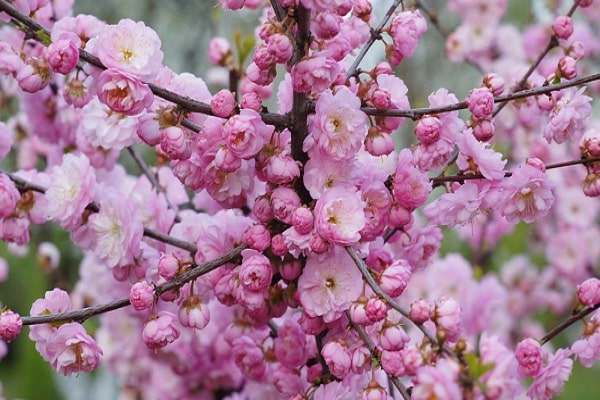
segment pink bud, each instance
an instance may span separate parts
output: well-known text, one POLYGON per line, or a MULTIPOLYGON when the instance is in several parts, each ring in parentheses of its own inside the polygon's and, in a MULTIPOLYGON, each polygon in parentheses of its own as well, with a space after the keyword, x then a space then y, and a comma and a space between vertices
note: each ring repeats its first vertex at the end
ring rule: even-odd
POLYGON ((21 330, 22 326, 22 320, 20 316, 16 313, 10 310, 6 310, 0 314, 0 339, 1 339, 7 342, 10 342, 17 337, 21 330))
POLYGON ((580 303, 588 307, 593 307, 599 303, 600 303, 600 280, 592 277, 586 280, 577 286, 577 292, 580 303))
POLYGON ((157 314, 159 315, 152 316, 149 320, 145 322, 142 334, 144 342, 148 348, 153 349, 161 348, 174 341, 179 337, 180 333, 176 325, 176 318, 174 314, 166 311, 162 311, 157 314))
POLYGON ((253 292, 258 292, 264 290, 270 285, 273 273, 269 259, 257 251, 252 249, 247 249, 242 251, 243 260, 239 272, 239 276, 240 284, 246 289, 253 292))
POLYGON ((435 143, 439 140, 442 124, 439 118, 436 116, 424 115, 417 123, 415 129, 415 133, 417 137, 422 143, 426 145, 435 143))
POLYGON ((518 343, 515 350, 515 355, 518 362, 518 367, 517 371, 521 377, 532 377, 537 375, 542 370, 542 356, 540 343, 530 337, 518 343))
POLYGON ((188 160, 191 156, 192 150, 188 139, 182 128, 174 126, 172 126, 163 130, 161 135, 160 146, 162 151, 165 152, 170 159, 181 160, 188 160))
POLYGON ((320 12, 315 15, 315 23, 310 26, 315 36, 321 39, 331 39, 339 33, 341 23, 343 20, 340 16, 330 12, 320 12))
POLYGON ((493 112, 494 104, 494 97, 491 91, 486 87, 482 87, 478 88, 472 89, 467 98, 466 102, 469 110, 475 118, 482 119, 486 119, 491 117, 493 112))
POLYGON ((387 400, 387 392, 377 381, 373 380, 369 382, 367 387, 363 393, 362 398, 364 400, 387 400))
POLYGON ((446 339, 454 343, 458 338, 462 329, 461 308, 459 304, 452 298, 443 296, 437 300, 435 306, 434 319, 439 329, 442 329, 445 333, 446 339))
POLYGON ((274 213, 274 217, 287 224, 292 224, 292 217, 295 210, 302 206, 301 201, 297 193, 289 187, 280 186, 273 190, 271 197, 274 213))
POLYGON ((367 136, 364 143, 365 148, 369 154, 377 157, 390 154, 395 150, 395 144, 392 137, 389 133, 381 131, 374 127, 370 127, 367 136))
POLYGON ((154 301, 154 297, 155 293, 153 285, 145 281, 135 283, 131 288, 129 298, 132 305, 138 311, 150 308, 154 301))
POLYGON ((386 373, 392 376, 398 377, 406 375, 406 371, 402 361, 401 352, 399 351, 393 351, 383 350, 381 353, 381 366, 386 373))
POLYGON ((482 142, 486 142, 490 140, 493 136, 495 131, 495 126, 493 121, 488 119, 480 119, 475 121, 474 122, 473 131, 473 135, 478 141, 482 142))
POLYGON ((178 315, 179 322, 184 326, 199 329, 203 328, 210 322, 210 315, 208 307, 195 295, 190 295, 182 304, 179 310, 178 315))
POLYGON ((242 94, 240 106, 244 109, 251 109, 256 111, 260 111, 262 107, 262 100, 261 96, 257 93, 253 91, 242 94))
POLYGON ((302 271, 302 266, 299 260, 294 259, 290 261, 284 261, 279 267, 279 271, 282 278, 286 280, 291 281, 299 277, 302 271))
POLYGON ((600 174, 595 172, 591 172, 587 174, 585 179, 583 183, 583 191, 586 196, 591 197, 600 197, 600 174))
POLYGON ((352 352, 351 359, 351 369, 354 374, 361 374, 365 372, 371 368, 371 358, 370 353, 367 347, 364 346, 360 346, 355 348, 352 352))
POLYGON ((381 348, 385 350, 394 351, 403 349, 410 340, 410 339, 402 327, 398 324, 395 324, 391 326, 384 326, 378 337, 381 348))
POLYGON ((390 209, 388 217, 388 221, 390 225, 398 228, 406 226, 410 224, 413 220, 412 212, 408 209, 401 206, 396 203, 394 203, 390 209))
POLYGON ((580 41, 574 41, 569 47, 566 51, 567 55, 571 56, 572 57, 576 60, 578 60, 582 59, 585 55, 585 48, 584 44, 580 41))
POLYGON ((376 109, 383 110, 390 108, 391 104, 391 94, 386 88, 377 87, 371 94, 371 102, 376 109))
POLYGON ((254 203, 253 208, 253 214, 260 222, 265 223, 269 223, 273 218, 274 214, 273 210, 273 206, 269 198, 263 195, 257 198, 254 203))
POLYGON ((45 88, 50 82, 52 75, 50 68, 46 60, 42 58, 32 57, 26 63, 16 74, 15 78, 18 82, 19 87, 24 91, 30 93, 35 93, 45 88))
POLYGON ((323 331, 326 327, 322 317, 311 317, 304 313, 303 313, 298 321, 301 327, 306 334, 313 335, 317 335, 323 331))
POLYGON ((272 251, 274 255, 282 257, 286 255, 287 254, 289 250, 282 235, 280 234, 275 234, 271 239, 271 251, 272 251))
POLYGON ((69 104, 77 108, 80 108, 87 104, 91 99, 91 96, 87 88, 81 80, 76 78, 72 78, 66 82, 63 88, 63 96, 68 105, 69 104))
POLYGON ((272 34, 268 39, 267 48, 269 52, 274 58, 276 63, 282 64, 286 63, 291 59, 293 52, 293 48, 291 43, 287 35, 281 34, 272 34))
POLYGON ((567 79, 574 79, 577 75, 577 63, 575 59, 569 56, 564 56, 559 59, 556 75, 563 77, 567 79))
POLYGON ((271 235, 268 229, 264 225, 260 224, 255 224, 245 231, 243 235, 243 241, 252 248, 259 251, 263 251, 267 249, 271 244, 271 235))
POLYGON ((505 84, 504 79, 495 73, 487 73, 483 78, 483 86, 487 87, 491 91, 494 96, 499 96, 504 92, 505 84))
POLYGON ((139 124, 138 122, 137 132, 138 136, 147 144, 151 146, 157 145, 161 142, 161 138, 162 132, 161 132, 159 123, 157 118, 157 114, 153 112, 148 112, 143 114, 138 118, 139 124))
POLYGON ((372 325, 373 321, 367 316, 366 306, 368 301, 363 297, 352 303, 349 309, 350 317, 353 322, 359 325, 364 326, 372 325))
POLYGON ((370 0, 355 0, 353 8, 352 13, 359 18, 360 18, 366 22, 369 22, 373 6, 370 0))
POLYGON ((213 96, 210 103, 211 109, 214 114, 219 117, 226 118, 231 115, 235 108, 235 98, 232 92, 226 89, 222 89, 213 96))
POLYGON ((394 298, 400 296, 406 287, 411 276, 412 269, 408 262, 402 259, 399 259, 386 268, 380 277, 380 287, 385 293, 394 298))
POLYGON ((53 71, 65 75, 72 71, 76 66, 79 60, 79 51, 80 41, 79 36, 73 33, 69 33, 65 32, 60 36, 59 40, 55 41, 48 46, 47 51, 47 56, 48 62, 53 71))
POLYGON ((316 234, 311 237, 309 244, 311 251, 317 254, 323 254, 329 249, 329 245, 327 241, 323 240, 318 234, 316 234))
POLYGON ((373 71, 374 76, 383 75, 392 75, 394 72, 391 66, 388 62, 383 61, 378 63, 375 67, 373 71))
POLYGON ((543 161, 538 158, 534 157, 531 157, 526 160, 526 164, 535 168, 544 173, 546 172, 546 168, 544 163, 543 162, 543 161))
POLYGON ((552 28, 554 33, 558 39, 568 39, 574 31, 573 22, 571 18, 565 15, 556 17, 552 25, 552 28))
POLYGON ((366 310, 366 314, 369 319, 374 322, 380 321, 386 318, 387 316, 388 309, 386 305, 382 300, 377 297, 373 297, 375 298, 371 298, 367 301, 366 310))
POLYGON ((307 382, 312 384, 318 380, 320 380, 323 372, 322 369, 323 369, 321 364, 317 363, 307 368, 306 377, 307 382))
POLYGON ((178 273, 180 267, 178 259, 174 256, 170 254, 161 254, 158 265, 158 271, 160 276, 169 281, 173 279, 178 273))
POLYGON ((227 66, 232 60, 232 51, 231 47, 229 43, 226 38, 220 37, 216 37, 211 39, 208 50, 208 57, 211 63, 216 66, 227 66))
POLYGON ((314 219, 313 212, 309 209, 304 207, 300 207, 293 211, 292 220, 292 224, 298 233, 302 234, 302 235, 310 233, 313 227, 314 219))
POLYGON ((321 354, 330 370, 333 375, 340 379, 346 376, 350 372, 351 362, 351 355, 344 341, 339 340, 326 343, 321 350, 321 354))
POLYGON ((416 323, 423 323, 431 318, 432 308, 430 303, 424 299, 420 299, 413 302, 410 307, 410 318, 416 323))

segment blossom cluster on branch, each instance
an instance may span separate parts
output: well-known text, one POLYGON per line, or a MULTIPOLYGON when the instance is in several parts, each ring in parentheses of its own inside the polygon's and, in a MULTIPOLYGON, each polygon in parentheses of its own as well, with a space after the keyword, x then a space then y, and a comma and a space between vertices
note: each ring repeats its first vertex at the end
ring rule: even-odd
MULTIPOLYGON (((246 8, 262 10, 251 51, 222 37, 212 38, 207 55, 213 66, 229 71, 229 87, 211 92, 202 77, 174 72, 164 65, 160 38, 150 26, 126 18, 112 25, 90 15, 72 15, 72 0, 0 0, 0 87, 7 119, 0 123, 0 156, 6 168, 0 173, 0 239, 13 247, 29 245, 31 229, 51 221, 70 233, 71 243, 83 251, 78 280, 70 293, 55 287, 32 304, 29 317, 16 314, 8 303, 0 312, 0 349, 19 335, 25 324, 39 354, 60 374, 71 375, 105 366, 117 377, 123 398, 164 399, 515 399, 549 399, 561 391, 576 361, 589 368, 600 358, 600 298, 599 259, 600 134, 591 103, 600 90, 590 60, 600 53, 595 24, 600 20, 600 4, 591 0, 558 1, 548 15, 520 29, 502 22, 509 3, 505 0, 450 0, 448 10, 460 16, 460 23, 446 36, 441 16, 419 1, 390 0, 381 16, 371 0, 218 0, 225 12, 246 8), (476 68, 482 75, 462 101, 446 86, 422 96, 428 107, 411 109, 412 88, 394 68, 417 53, 424 36, 445 41, 447 59, 476 68), (493 248, 529 223, 531 252, 492 263, 493 248), (549 342, 567 327, 582 322, 579 336, 568 346, 554 349, 549 342), (454 234, 465 242, 471 256, 440 252, 444 237, 454 234), (363 59, 376 43, 386 50, 374 68, 361 68, 363 59), (534 316, 545 309, 557 315, 556 327, 544 327, 534 316), (142 172, 137 176, 118 162, 129 154, 142 172), (92 337, 82 322, 95 316, 99 326, 92 337), (156 165, 148 166, 139 152, 155 155, 156 165), (400 132, 413 136, 399 141, 400 132)), ((60 253, 47 242, 39 248, 51 270, 58 268, 60 253)), ((0 278, 4 279, 7 266, 0 262, 0 278)))

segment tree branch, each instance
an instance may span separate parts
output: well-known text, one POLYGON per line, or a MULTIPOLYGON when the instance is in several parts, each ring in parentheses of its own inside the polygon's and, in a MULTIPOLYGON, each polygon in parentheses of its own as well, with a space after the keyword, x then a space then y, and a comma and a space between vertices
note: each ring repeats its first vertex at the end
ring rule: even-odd
MULTIPOLYGON (((125 307, 130 304, 129 298, 123 298, 99 305, 62 313, 46 315, 22 317, 23 325, 32 325, 72 321, 76 321, 81 323, 94 316, 110 311, 125 307)), ((163 293, 180 287, 189 282, 239 257, 242 251, 248 247, 245 245, 240 245, 219 257, 211 261, 199 265, 193 265, 191 269, 175 278, 175 279, 166 283, 156 286, 155 295, 159 296, 163 293)))
POLYGON ((567 328, 588 315, 597 310, 600 306, 600 304, 593 307, 588 307, 571 316, 554 328, 543 337, 540 341, 542 345, 550 341, 556 336, 567 328))

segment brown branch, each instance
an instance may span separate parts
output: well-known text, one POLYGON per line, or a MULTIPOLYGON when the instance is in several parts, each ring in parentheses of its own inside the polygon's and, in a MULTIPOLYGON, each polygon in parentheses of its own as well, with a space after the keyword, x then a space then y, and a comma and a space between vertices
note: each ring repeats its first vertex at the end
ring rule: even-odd
POLYGON ((542 345, 550 341, 556 336, 567 328, 588 315, 597 310, 600 306, 600 304, 593 307, 588 307, 571 316, 554 328, 543 337, 540 341, 542 345))
MULTIPOLYGON (((40 324, 73 321, 82 322, 94 316, 110 311, 128 306, 131 303, 128 297, 105 303, 99 305, 62 313, 36 316, 27 316, 22 318, 23 325, 35 325, 40 324)), ((219 267, 224 264, 228 263, 239 257, 242 251, 248 247, 245 245, 240 245, 219 257, 211 261, 198 265, 193 265, 191 269, 169 282, 156 286, 155 295, 159 296, 163 293, 180 287, 189 282, 219 267)))

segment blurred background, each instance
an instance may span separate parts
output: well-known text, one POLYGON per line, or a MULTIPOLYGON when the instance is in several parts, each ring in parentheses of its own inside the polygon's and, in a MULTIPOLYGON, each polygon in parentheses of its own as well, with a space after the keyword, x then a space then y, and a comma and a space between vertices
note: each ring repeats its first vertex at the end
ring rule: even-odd
MULTIPOLYGON (((231 41, 237 31, 243 36, 252 35, 261 13, 255 11, 223 12, 215 5, 217 0, 138 0, 134 1, 112 0, 75 0, 75 12, 95 15, 109 23, 116 23, 123 18, 143 21, 158 32, 165 55, 165 64, 177 73, 190 72, 204 78, 214 92, 220 88, 218 80, 213 77, 223 76, 209 64, 206 52, 210 37, 223 36, 231 41)), ((8 305, 17 312, 27 315, 33 301, 58 284, 66 289, 76 281, 81 252, 69 245, 69 235, 55 225, 49 224, 33 231, 30 249, 10 248, 0 242, 0 254, 10 265, 9 279, 0 285, 0 303, 8 305), (62 252, 58 271, 52 273, 44 266, 46 261, 39 258, 36 252, 37 245, 46 241, 54 243, 62 252)), ((111 400, 118 398, 117 381, 104 369, 70 378, 59 377, 41 358, 27 338, 26 328, 23 334, 8 346, 8 353, 0 363, 0 378, 5 399, 24 399, 111 400)), ((440 87, 445 87, 462 99, 471 88, 479 84, 482 75, 469 64, 451 64, 444 59, 444 41, 434 27, 430 26, 414 57, 404 61, 398 69, 399 76, 407 83, 412 107, 425 107, 428 94, 440 87)), ((583 369, 576 363, 574 378, 567 385, 563 399, 587 399, 600 398, 600 386, 597 382, 598 369, 583 369)), ((539 1, 511 0, 505 21, 521 26, 530 21, 532 6, 539 6, 539 1)), ((438 9, 442 28, 450 33, 458 22, 458 17, 444 11, 446 0, 425 0, 430 9, 438 9)), ((503 242, 498 250, 501 255, 526 251, 526 232, 503 242)), ((363 64, 367 67, 382 59, 383 47, 374 47, 363 64)), ((444 242, 443 252, 466 249, 457 239, 451 237, 444 242)), ((391 0, 378 0, 374 9, 378 15, 384 14, 391 0)), ((93 330, 93 321, 89 321, 88 329, 93 330)))

